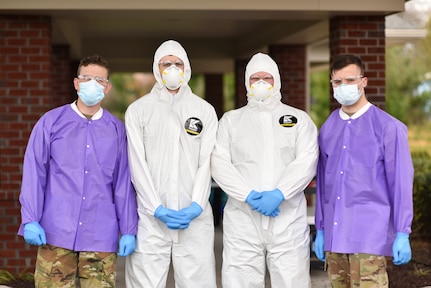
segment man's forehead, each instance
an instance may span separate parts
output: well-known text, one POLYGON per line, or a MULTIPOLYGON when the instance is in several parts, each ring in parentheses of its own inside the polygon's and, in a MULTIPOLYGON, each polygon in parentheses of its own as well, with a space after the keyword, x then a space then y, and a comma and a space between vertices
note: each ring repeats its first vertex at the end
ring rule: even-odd
POLYGON ((91 75, 98 76, 103 76, 105 77, 108 73, 107 69, 104 67, 95 64, 91 64, 89 65, 80 67, 80 73, 84 74, 87 73, 94 73, 91 75))
POLYGON ((160 59, 163 60, 182 60, 178 57, 173 55, 167 55, 165 56, 164 56, 160 59))
POLYGON ((250 77, 255 76, 264 76, 268 75, 272 76, 272 74, 268 72, 263 71, 259 71, 259 72, 254 73, 250 75, 250 77))
POLYGON ((357 65, 353 64, 351 64, 347 66, 333 72, 333 75, 339 75, 352 74, 354 77, 359 71, 360 73, 360 69, 357 65))

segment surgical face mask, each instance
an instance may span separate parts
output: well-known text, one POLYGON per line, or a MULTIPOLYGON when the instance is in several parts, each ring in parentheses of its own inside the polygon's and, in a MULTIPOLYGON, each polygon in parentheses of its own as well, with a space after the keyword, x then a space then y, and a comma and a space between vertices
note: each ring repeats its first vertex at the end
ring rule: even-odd
POLYGON ((179 88, 182 84, 184 79, 184 72, 179 68, 174 65, 173 65, 166 69, 162 72, 162 76, 163 84, 170 90, 175 90, 179 88))
POLYGON ((93 80, 89 80, 91 81, 83 82, 79 82, 79 90, 77 93, 83 103, 88 106, 93 106, 97 104, 103 100, 105 96, 104 91, 104 86, 100 85, 97 81, 93 80))
POLYGON ((356 84, 349 85, 345 84, 333 88, 334 92, 333 95, 334 97, 341 105, 348 106, 355 104, 359 99, 361 97, 361 93, 358 89, 358 85, 356 84))
POLYGON ((267 82, 263 80, 259 80, 250 86, 251 90, 250 92, 251 92, 249 96, 254 98, 257 101, 263 101, 270 97, 273 86, 267 82))

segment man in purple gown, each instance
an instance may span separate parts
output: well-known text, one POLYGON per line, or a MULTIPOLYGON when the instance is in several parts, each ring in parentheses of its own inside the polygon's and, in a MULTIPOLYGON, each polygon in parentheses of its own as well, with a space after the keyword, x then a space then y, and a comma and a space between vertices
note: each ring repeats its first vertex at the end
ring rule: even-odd
POLYGON ((73 83, 79 97, 72 103, 54 109, 43 115, 33 128, 27 147, 24 160, 22 185, 20 197, 22 222, 18 234, 23 236, 27 243, 38 246, 35 279, 36 287, 75 287, 77 276, 81 287, 115 287, 117 254, 124 257, 134 252, 137 227, 137 208, 135 192, 131 183, 128 161, 126 133, 124 124, 106 110, 101 108, 101 101, 111 88, 108 63, 99 55, 82 58, 73 83))
POLYGON ((364 68, 361 59, 353 55, 340 55, 334 58, 330 68, 334 97, 342 106, 332 113, 321 128, 319 137, 320 153, 317 174, 317 186, 315 223, 317 232, 315 243, 316 256, 321 260, 326 262, 333 287, 389 287, 386 269, 386 256, 393 256, 393 263, 399 265, 408 263, 412 257, 409 239, 413 214, 412 201, 413 167, 408 142, 407 127, 401 122, 370 103, 365 96, 365 89, 368 79, 364 75, 364 68))

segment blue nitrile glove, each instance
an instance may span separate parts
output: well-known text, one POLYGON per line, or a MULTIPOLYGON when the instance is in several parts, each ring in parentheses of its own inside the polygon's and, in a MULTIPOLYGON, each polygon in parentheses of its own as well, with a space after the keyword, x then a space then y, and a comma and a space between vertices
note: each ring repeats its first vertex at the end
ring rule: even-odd
POLYGON ((120 238, 119 250, 118 255, 121 256, 127 256, 134 252, 136 247, 136 238, 134 235, 126 234, 120 238))
POLYGON ((25 241, 29 244, 38 246, 47 244, 46 243, 46 237, 44 229, 42 228, 38 222, 31 222, 24 225, 24 237, 25 241))
POLYGON ((277 207, 277 209, 272 212, 269 216, 271 217, 275 217, 279 215, 280 211, 279 207, 277 207))
POLYGON ((191 221, 197 217, 201 214, 203 210, 199 204, 195 202, 191 202, 193 203, 189 206, 178 211, 186 214, 186 218, 191 221))
POLYGON ((252 210, 256 210, 260 200, 262 197, 261 193, 254 190, 252 190, 249 194, 246 199, 246 201, 252 208, 252 210))
POLYGON ((258 212, 266 216, 270 216, 279 206, 284 200, 284 196, 280 190, 279 189, 275 189, 275 190, 263 192, 262 197, 259 201, 258 205, 256 209, 258 212))
POLYGON ((317 230, 315 239, 314 244, 314 252, 318 259, 324 262, 326 259, 325 260, 324 243, 324 230, 317 230))
POLYGON ((190 223, 190 220, 186 218, 186 214, 185 213, 166 208, 161 205, 155 210, 154 215, 155 217, 164 222, 169 229, 184 229, 188 227, 190 223))
POLYGON ((165 224, 167 225, 166 226, 170 229, 172 230, 185 229, 189 227, 189 223, 185 224, 181 224, 169 222, 165 224))
POLYGON ((397 232, 395 242, 394 240, 392 251, 393 249, 393 263, 396 265, 401 265, 406 264, 411 260, 412 254, 409 239, 409 234, 405 233, 397 232))

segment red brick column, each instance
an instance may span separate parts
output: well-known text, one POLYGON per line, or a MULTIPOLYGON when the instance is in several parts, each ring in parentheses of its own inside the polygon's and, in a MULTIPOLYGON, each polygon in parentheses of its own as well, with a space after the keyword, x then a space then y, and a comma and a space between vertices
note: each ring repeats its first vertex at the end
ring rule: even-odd
POLYGON ((18 201, 21 182, 23 156, 29 135, 34 124, 50 106, 51 96, 51 21, 49 17, 31 16, 20 16, 0 15, 0 126, 1 130, 0 145, 0 233, 1 237, 0 248, 0 267, 16 274, 27 269, 33 270, 36 254, 36 248, 25 244, 23 238, 16 235, 20 222, 20 205, 18 201))
MULTIPOLYGON (((354 54, 360 57, 365 65, 365 69, 364 76, 368 76, 368 84, 365 89, 368 100, 377 106, 383 109, 385 108, 385 16, 341 16, 330 19, 330 53, 331 57, 340 54, 354 54)), ((340 106, 331 96, 331 111, 340 106)))
POLYGON ((71 70, 70 49, 69 45, 54 45, 52 49, 52 96, 51 101, 52 107, 57 107, 69 103, 73 102, 76 98, 76 92, 73 86, 73 77, 75 77, 76 71, 74 67, 73 75, 71 70))
POLYGON ((278 65, 280 71, 281 81, 281 86, 282 102, 300 109, 305 110, 307 109, 306 101, 307 97, 306 93, 307 77, 306 47, 303 45, 275 45, 269 47, 269 53, 270 55, 278 65))

